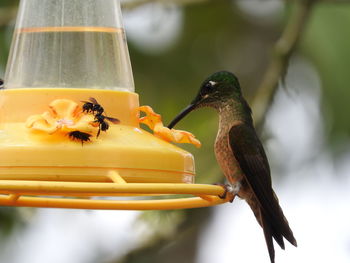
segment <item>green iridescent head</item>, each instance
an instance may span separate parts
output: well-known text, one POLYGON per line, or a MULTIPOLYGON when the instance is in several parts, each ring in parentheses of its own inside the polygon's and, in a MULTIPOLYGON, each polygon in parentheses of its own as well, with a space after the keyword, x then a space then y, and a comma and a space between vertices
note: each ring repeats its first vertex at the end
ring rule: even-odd
POLYGON ((241 90, 239 82, 237 77, 233 73, 226 71, 222 71, 214 73, 210 76, 203 82, 197 95, 190 105, 183 110, 168 126, 170 128, 174 127, 174 125, 187 115, 187 114, 195 109, 202 107, 211 107, 218 108, 222 106, 226 100, 241 100, 241 90))
POLYGON ((233 98, 241 96, 241 90, 239 82, 237 77, 233 73, 226 71, 221 71, 213 74, 206 79, 202 84, 198 93, 196 97, 191 104, 203 104, 203 106, 214 106, 212 105, 206 105, 211 104, 217 102, 221 102, 228 98, 233 98))

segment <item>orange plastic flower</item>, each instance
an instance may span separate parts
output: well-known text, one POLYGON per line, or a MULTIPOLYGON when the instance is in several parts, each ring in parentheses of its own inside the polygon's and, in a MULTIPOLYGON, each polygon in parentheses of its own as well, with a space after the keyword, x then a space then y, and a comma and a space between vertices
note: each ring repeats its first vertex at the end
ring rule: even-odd
POLYGON ((50 110, 40 115, 33 115, 28 118, 26 122, 26 127, 31 129, 45 132, 49 134, 52 134, 60 130, 68 133, 74 131, 79 131, 90 134, 96 131, 96 128, 88 123, 95 121, 93 115, 83 114, 81 108, 78 104, 73 101, 65 99, 57 99, 49 104, 50 110))
POLYGON ((194 145, 199 148, 201 145, 200 141, 196 139, 194 135, 186 131, 171 129, 164 126, 162 122, 161 115, 157 114, 153 110, 150 106, 142 106, 136 109, 146 114, 146 116, 139 118, 139 122, 148 126, 154 133, 154 135, 160 138, 169 142, 184 143, 190 143, 194 145))

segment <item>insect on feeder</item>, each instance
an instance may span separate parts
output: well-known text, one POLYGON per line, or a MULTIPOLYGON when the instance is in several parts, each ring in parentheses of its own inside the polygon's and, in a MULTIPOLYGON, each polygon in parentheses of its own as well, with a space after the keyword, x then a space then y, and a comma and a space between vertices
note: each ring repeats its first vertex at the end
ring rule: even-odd
POLYGON ((119 0, 22 0, 20 6, 4 82, 4 88, 0 92, 0 206, 15 206, 100 209, 176 209, 211 206, 230 200, 218 198, 225 192, 221 186, 194 184, 195 172, 194 159, 192 155, 166 140, 162 136, 185 137, 185 141, 195 140, 184 132, 173 135, 174 131, 160 125, 160 117, 148 107, 139 107, 138 95, 134 91, 133 78, 124 30, 122 25, 119 0), (140 128, 141 119, 156 131, 157 127, 162 131, 156 136, 140 128), (120 200, 119 196, 130 196, 130 200, 120 200), (140 111, 146 111, 147 116, 140 118, 140 111), (134 196, 146 196, 141 201, 134 196))

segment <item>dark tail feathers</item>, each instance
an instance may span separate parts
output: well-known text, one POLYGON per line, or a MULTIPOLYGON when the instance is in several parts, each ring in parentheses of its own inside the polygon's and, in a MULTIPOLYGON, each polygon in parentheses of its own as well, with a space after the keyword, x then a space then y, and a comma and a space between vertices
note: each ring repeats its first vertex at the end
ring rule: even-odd
POLYGON ((260 213, 261 222, 259 222, 263 228, 265 239, 270 257, 271 263, 274 263, 275 253, 274 249, 273 240, 274 239, 282 249, 286 249, 285 248, 283 237, 284 238, 289 241, 292 245, 297 246, 297 243, 291 230, 289 226, 288 222, 283 214, 282 210, 279 206, 278 212, 271 219, 271 216, 265 214, 265 213, 261 208, 260 213))

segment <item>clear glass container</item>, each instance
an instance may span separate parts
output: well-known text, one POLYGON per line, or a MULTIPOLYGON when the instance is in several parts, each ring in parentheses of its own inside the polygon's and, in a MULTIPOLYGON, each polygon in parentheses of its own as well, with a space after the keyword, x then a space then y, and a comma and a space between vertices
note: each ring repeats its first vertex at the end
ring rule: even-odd
POLYGON ((134 92, 134 85, 130 61, 125 34, 122 23, 119 0, 22 0, 20 7, 5 76, 5 88, 9 89, 18 88, 87 88, 120 90, 134 92))

